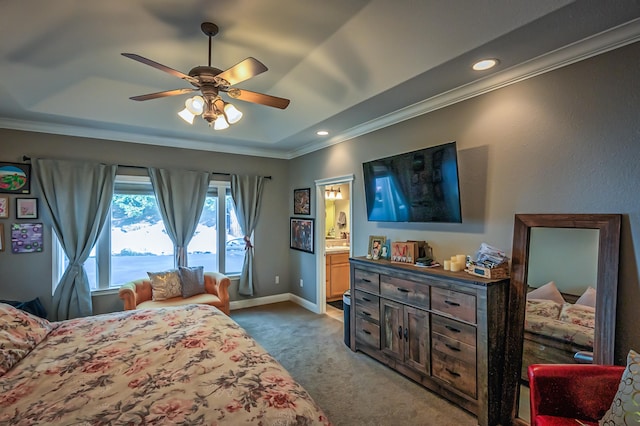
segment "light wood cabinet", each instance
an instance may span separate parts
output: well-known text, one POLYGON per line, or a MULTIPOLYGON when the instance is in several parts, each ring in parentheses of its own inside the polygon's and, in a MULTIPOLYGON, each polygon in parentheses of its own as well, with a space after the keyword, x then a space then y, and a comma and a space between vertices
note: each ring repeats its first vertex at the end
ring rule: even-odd
POLYGON ((374 261, 363 258, 352 258, 350 266, 351 282, 351 349, 365 353, 478 416, 479 425, 509 424, 511 416, 510 407, 503 403, 504 383, 510 375, 519 373, 504 364, 508 329, 506 303, 509 293, 509 279, 490 280, 470 275, 464 272, 451 272, 438 268, 420 268, 413 265, 398 264, 383 260, 374 261))
POLYGON ((349 253, 345 252, 343 253, 331 253, 326 255, 326 300, 329 301, 337 300, 341 299, 345 291, 349 290, 350 286, 349 253))

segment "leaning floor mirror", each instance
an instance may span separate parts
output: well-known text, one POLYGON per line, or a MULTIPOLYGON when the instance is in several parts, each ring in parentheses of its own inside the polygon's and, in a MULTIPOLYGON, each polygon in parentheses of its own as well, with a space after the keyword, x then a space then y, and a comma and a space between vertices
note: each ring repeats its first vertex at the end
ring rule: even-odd
POLYGON ((615 328, 621 215, 612 214, 519 214, 515 216, 511 276, 512 301, 516 302, 511 307, 518 329, 519 342, 512 350, 513 362, 522 366, 517 377, 511 377, 516 382, 519 393, 514 402, 514 424, 525 424, 529 423, 527 368, 530 363, 581 363, 614 364, 615 328))

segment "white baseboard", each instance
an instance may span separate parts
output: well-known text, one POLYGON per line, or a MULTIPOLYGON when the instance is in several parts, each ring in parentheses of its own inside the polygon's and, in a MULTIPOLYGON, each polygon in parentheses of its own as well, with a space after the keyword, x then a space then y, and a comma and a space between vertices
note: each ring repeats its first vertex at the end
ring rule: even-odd
POLYGON ((296 295, 289 293, 284 293, 282 294, 274 295, 242 300, 232 301, 230 303, 230 310, 234 310, 277 303, 287 301, 291 301, 312 312, 317 313, 319 312, 317 304, 308 301, 296 295))

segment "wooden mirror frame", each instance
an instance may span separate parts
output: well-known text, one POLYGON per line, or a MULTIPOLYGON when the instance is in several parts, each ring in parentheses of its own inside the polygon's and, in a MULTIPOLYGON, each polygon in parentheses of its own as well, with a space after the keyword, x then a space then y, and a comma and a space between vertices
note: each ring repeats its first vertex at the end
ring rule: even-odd
POLYGON ((510 316, 512 322, 513 350, 507 352, 506 357, 507 365, 516 365, 504 389, 515 389, 515 395, 505 395, 508 400, 512 400, 512 417, 514 424, 527 425, 529 419, 518 418, 518 406, 520 374, 522 365, 524 325, 526 301, 529 248, 531 229, 535 227, 556 228, 578 228, 599 230, 597 283, 596 288, 596 314, 594 335, 593 364, 614 364, 616 316, 621 215, 617 214, 515 214, 511 273, 510 316))

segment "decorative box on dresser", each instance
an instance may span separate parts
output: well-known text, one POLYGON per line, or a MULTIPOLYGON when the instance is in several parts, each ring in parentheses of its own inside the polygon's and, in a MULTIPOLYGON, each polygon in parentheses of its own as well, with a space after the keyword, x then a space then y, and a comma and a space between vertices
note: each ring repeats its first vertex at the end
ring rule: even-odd
POLYGON ((503 405, 504 382, 512 367, 504 365, 508 339, 507 314, 507 302, 509 298, 509 279, 487 279, 470 275, 465 272, 449 272, 439 268, 426 268, 413 265, 393 263, 386 260, 369 260, 365 258, 350 258, 351 287, 351 350, 365 353, 476 415, 480 425, 510 424, 511 407, 503 405))

